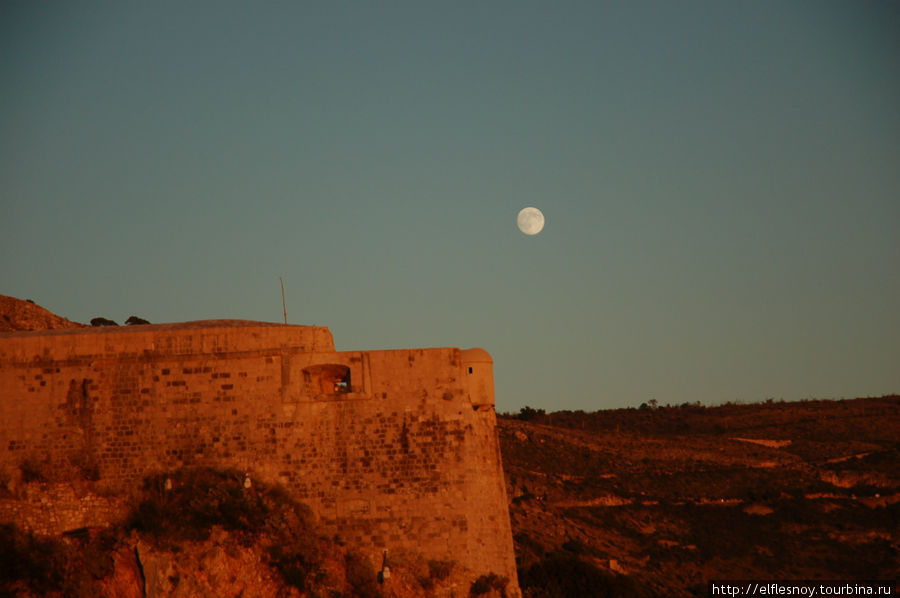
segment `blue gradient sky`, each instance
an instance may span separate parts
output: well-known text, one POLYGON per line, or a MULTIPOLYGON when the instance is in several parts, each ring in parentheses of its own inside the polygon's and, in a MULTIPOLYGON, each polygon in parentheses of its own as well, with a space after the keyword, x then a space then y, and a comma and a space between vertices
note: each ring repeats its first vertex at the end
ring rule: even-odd
POLYGON ((896 2, 665 2, 569 3, 489 2, 292 3, 220 2, 1 3, 0 19, 0 293, 31 299, 70 319, 143 317, 158 322, 227 317, 281 321, 280 275, 285 281, 289 321, 330 326, 340 350, 481 345, 494 355, 498 408, 595 409, 637 405, 652 398, 669 403, 878 395, 900 391, 900 12, 896 2), (515 228, 516 213, 529 204, 543 209, 548 224, 540 236, 526 237, 515 228))

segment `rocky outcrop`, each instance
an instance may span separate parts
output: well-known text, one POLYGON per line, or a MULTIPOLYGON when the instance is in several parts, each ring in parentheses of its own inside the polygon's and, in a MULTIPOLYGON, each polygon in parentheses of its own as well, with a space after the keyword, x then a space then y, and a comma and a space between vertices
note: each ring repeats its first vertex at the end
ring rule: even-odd
POLYGON ((0 294, 0 332, 6 332, 79 328, 85 327, 86 325, 71 321, 55 314, 29 300, 23 300, 0 294))

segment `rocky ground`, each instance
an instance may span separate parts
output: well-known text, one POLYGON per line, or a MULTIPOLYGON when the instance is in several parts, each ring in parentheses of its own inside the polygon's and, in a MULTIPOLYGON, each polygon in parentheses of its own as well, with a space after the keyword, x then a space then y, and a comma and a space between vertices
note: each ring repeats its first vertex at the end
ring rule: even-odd
MULTIPOLYGON (((705 408, 694 405, 584 413, 539 414, 523 409, 527 421, 509 416, 500 418, 500 434, 520 576, 526 595, 545 596, 555 574, 548 562, 569 572, 574 561, 588 564, 620 588, 608 595, 706 596, 706 582, 719 578, 803 579, 897 579, 900 538, 900 396, 871 399, 739 405, 705 408)), ((576 595, 559 586, 555 595, 576 595)))
MULTIPOLYGON (((377 563, 348 543, 322 532, 308 508, 291 500, 279 487, 257 484, 246 488, 240 472, 193 468, 147 479, 121 520, 110 526, 75 529, 61 536, 35 536, 12 525, 0 525, 0 597, 133 598, 255 597, 312 598, 399 598, 467 596, 473 586, 468 576, 451 562, 427 560, 420 554, 406 551, 380 555, 377 563)), ((485 598, 497 597, 500 593, 484 591, 485 598)), ((490 583, 481 583, 490 591, 490 583)))
POLYGON ((55 314, 29 300, 23 300, 0 294, 0 332, 8 332, 38 330, 49 330, 84 327, 86 325, 73 322, 55 314))

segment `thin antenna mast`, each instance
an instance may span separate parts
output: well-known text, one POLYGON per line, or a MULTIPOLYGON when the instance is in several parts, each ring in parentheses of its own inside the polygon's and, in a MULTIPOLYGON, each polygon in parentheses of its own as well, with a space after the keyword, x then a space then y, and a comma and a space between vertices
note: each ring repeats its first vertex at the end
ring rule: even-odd
POLYGON ((281 288, 283 304, 284 319, 284 323, 287 324, 286 306, 284 286, 282 277, 278 277, 281 282, 281 288))

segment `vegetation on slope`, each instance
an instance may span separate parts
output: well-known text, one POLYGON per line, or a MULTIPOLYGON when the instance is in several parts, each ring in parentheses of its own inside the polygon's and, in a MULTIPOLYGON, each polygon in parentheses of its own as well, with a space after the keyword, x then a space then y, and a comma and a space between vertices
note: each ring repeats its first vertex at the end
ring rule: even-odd
POLYGON ((596 412, 544 412, 526 407, 518 415, 500 414, 499 427, 520 582, 526 597, 579 595, 579 588, 593 582, 599 590, 586 595, 603 596, 610 584, 618 584, 612 595, 703 596, 708 580, 739 577, 764 579, 881 579, 894 577, 900 551, 900 442, 900 397, 839 401, 766 402, 762 404, 703 407, 693 404, 596 412))
POLYGON ((128 516, 119 524, 105 529, 80 530, 60 538, 38 538, 9 525, 0 526, 0 596, 63 596, 70 597, 144 595, 151 585, 158 596, 222 595, 264 596, 268 595, 376 598, 382 596, 424 596, 448 579, 454 563, 426 560, 419 555, 401 553, 390 557, 394 580, 386 586, 379 585, 378 573, 368 560, 337 539, 325 537, 318 531, 309 508, 292 500, 281 488, 254 482, 248 484, 239 472, 208 469, 193 469, 147 477, 128 516))
POLYGON ((0 294, 0 333, 37 330, 50 330, 85 327, 82 324, 70 321, 54 314, 48 310, 36 304, 31 299, 23 300, 0 294))

